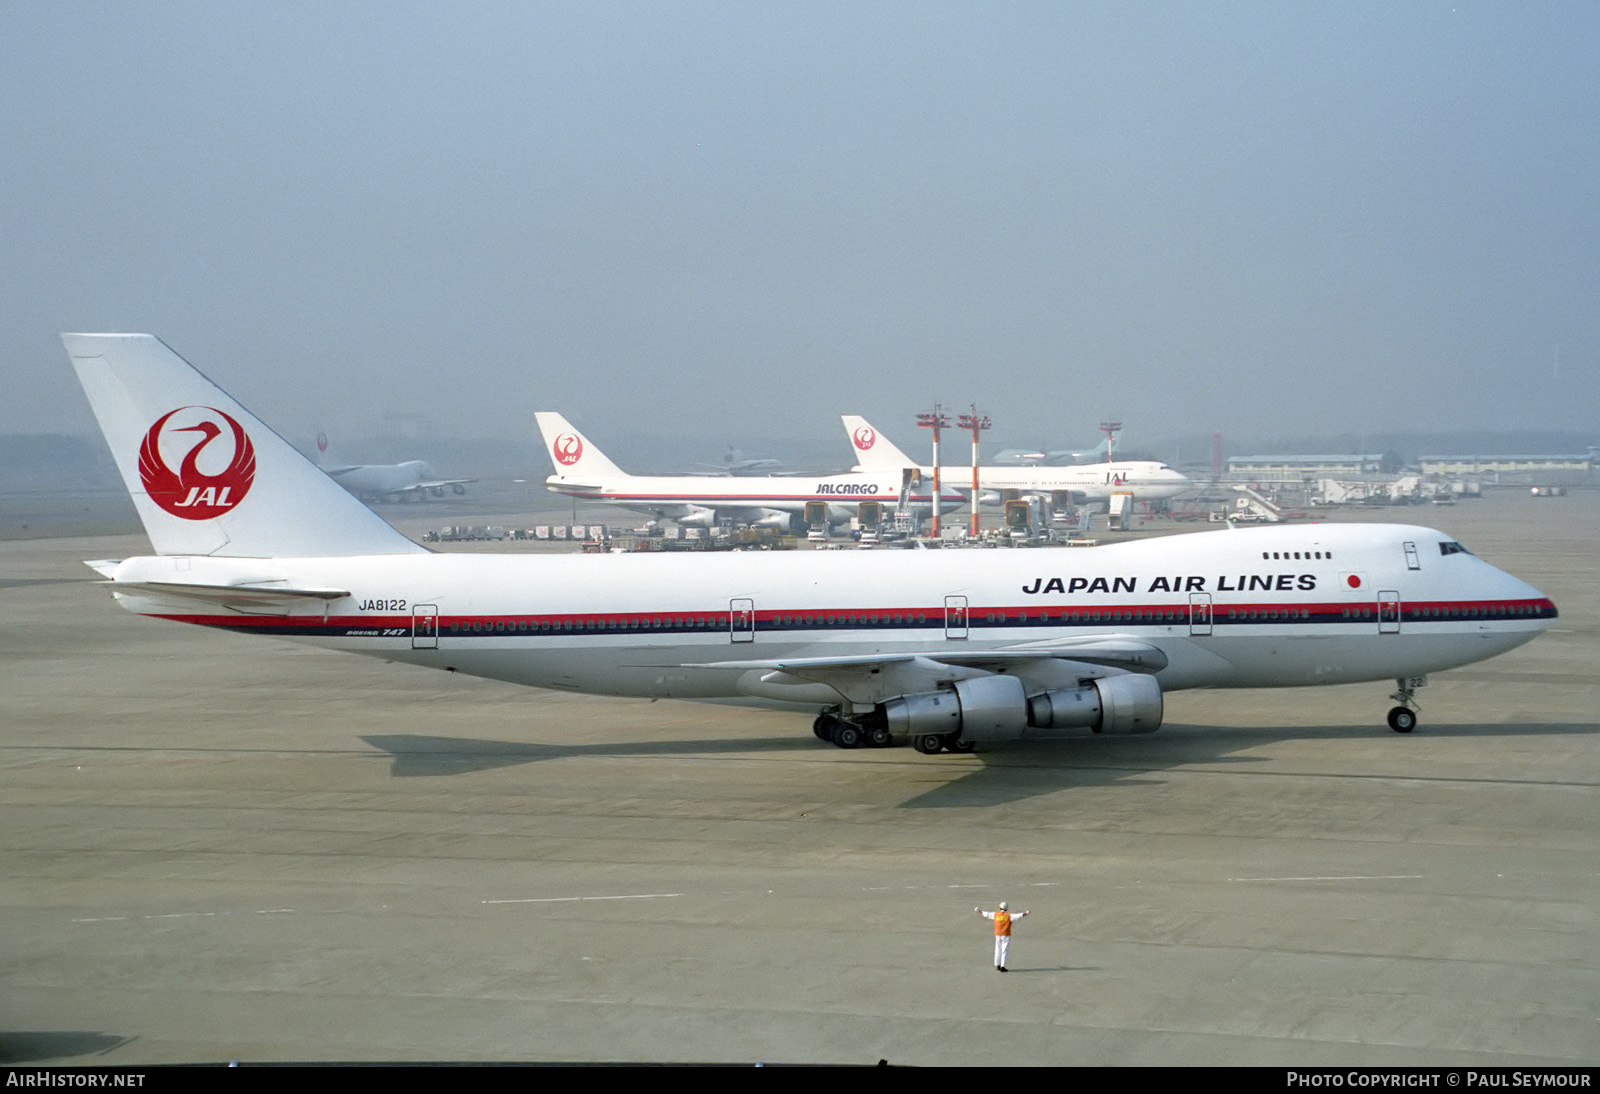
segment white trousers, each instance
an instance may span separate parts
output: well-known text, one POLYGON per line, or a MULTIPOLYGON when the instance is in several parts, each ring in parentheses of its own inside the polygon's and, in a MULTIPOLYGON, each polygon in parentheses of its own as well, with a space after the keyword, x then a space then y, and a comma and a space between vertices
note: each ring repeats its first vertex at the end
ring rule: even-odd
POLYGON ((1009 935, 995 935, 994 962, 996 967, 1005 967, 1008 963, 1009 944, 1011 939, 1009 935))

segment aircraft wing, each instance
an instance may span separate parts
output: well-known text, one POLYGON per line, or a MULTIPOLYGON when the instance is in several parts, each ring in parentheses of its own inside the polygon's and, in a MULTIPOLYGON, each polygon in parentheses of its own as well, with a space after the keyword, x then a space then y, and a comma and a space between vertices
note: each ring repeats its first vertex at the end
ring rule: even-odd
POLYGON ((1107 668, 1115 672, 1155 673, 1166 666, 1168 658, 1159 648, 1137 639, 1110 637, 1072 638, 996 648, 929 653, 883 653, 840 656, 728 661, 682 666, 686 668, 738 669, 762 672, 761 683, 771 685, 818 683, 829 685, 852 703, 875 703, 970 678, 1004 672, 1026 671, 1030 666, 1102 676, 1107 668))
POLYGON ((411 485, 406 489, 415 490, 425 490, 440 489, 477 482, 476 478, 462 478, 464 479, 423 481, 411 485))

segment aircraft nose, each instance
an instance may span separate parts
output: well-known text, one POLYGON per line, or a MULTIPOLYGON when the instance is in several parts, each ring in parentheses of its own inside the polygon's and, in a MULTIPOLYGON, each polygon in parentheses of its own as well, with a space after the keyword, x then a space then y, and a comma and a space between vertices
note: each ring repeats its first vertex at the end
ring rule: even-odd
POLYGON ((1541 630, 1551 627, 1560 614, 1552 599, 1530 584, 1504 571, 1499 571, 1501 578, 1501 586, 1494 595, 1509 601, 1521 601, 1525 607, 1518 609, 1519 613, 1531 612, 1535 625, 1541 630))

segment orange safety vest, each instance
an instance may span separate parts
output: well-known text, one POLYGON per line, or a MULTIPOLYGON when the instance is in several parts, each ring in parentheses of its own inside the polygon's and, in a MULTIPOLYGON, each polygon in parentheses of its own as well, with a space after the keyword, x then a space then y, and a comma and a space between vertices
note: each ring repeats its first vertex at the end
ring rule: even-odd
POLYGON ((995 933, 996 937, 1010 936, 1011 932, 1011 917, 1009 912, 1001 911, 995 913, 994 919, 995 933))

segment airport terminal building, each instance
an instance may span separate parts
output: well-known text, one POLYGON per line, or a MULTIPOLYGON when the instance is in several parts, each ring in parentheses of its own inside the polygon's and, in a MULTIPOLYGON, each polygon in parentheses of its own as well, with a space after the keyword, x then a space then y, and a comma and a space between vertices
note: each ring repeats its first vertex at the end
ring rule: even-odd
POLYGON ((1308 480, 1334 477, 1362 478, 1382 476, 1382 454, 1343 454, 1339 455, 1266 455, 1230 457, 1227 462, 1229 479, 1233 481, 1299 483, 1308 480))
POLYGON ((1447 456, 1433 455, 1420 457, 1417 463, 1424 474, 1456 477, 1467 476, 1493 481, 1521 482, 1538 480, 1570 484, 1586 480, 1592 470, 1594 461, 1592 454, 1571 454, 1567 455, 1499 455, 1447 456))

